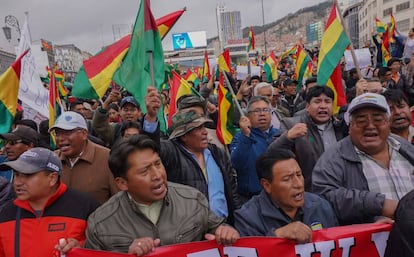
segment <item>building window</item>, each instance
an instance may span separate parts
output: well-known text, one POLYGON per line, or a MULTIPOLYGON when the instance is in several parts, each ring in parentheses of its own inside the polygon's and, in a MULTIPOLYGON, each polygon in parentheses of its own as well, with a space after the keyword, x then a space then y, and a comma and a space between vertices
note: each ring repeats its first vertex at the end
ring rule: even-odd
POLYGON ((383 0, 383 2, 384 4, 392 1, 393 0, 383 0))
POLYGON ((409 1, 396 5, 396 12, 402 11, 406 9, 409 9, 410 7, 410 2, 409 1))
POLYGON ((396 22, 396 27, 397 27, 399 31, 408 31, 410 28, 410 19, 408 18, 409 19, 402 20, 398 22, 396 22))
POLYGON ((384 9, 383 14, 384 17, 390 15, 391 14, 393 9, 392 8, 391 6, 390 8, 384 9))

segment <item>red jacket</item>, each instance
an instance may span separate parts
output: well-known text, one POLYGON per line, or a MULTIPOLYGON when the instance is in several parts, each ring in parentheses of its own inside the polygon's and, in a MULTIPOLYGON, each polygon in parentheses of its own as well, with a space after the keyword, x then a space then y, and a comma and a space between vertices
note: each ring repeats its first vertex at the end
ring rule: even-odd
POLYGON ((65 184, 61 183, 54 195, 50 197, 39 218, 36 214, 27 201, 22 201, 17 199, 5 206, 0 215, 0 257, 15 257, 15 239, 16 217, 18 208, 21 208, 20 221, 20 231, 19 241, 20 257, 34 257, 43 256, 45 257, 54 255, 54 248, 60 238, 76 238, 82 245, 85 239, 85 231, 89 214, 93 212, 99 205, 97 201, 85 194, 68 188, 65 184))

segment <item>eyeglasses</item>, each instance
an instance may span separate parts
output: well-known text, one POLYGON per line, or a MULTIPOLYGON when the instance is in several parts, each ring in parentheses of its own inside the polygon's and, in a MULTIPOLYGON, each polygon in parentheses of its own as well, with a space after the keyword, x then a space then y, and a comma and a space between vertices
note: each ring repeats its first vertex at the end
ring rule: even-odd
POLYGON ((270 108, 256 108, 258 109, 251 110, 247 113, 252 113, 256 115, 260 114, 261 113, 270 113, 271 109, 270 111, 270 108))
POLYGON ((351 123, 352 123, 356 125, 357 127, 362 128, 363 128, 369 125, 370 120, 374 126, 381 126, 385 124, 386 124, 387 120, 388 120, 385 114, 374 114, 372 115, 364 115, 353 117, 352 116, 351 123))
POLYGON ((56 129, 51 132, 52 135, 56 137, 62 136, 60 137, 66 137, 71 135, 76 132, 81 131, 83 130, 79 128, 76 129, 70 130, 56 130, 56 129))
POLYGON ((20 143, 27 144, 28 144, 28 143, 21 139, 17 139, 19 140, 6 140, 6 144, 8 144, 12 145, 12 146, 20 143))

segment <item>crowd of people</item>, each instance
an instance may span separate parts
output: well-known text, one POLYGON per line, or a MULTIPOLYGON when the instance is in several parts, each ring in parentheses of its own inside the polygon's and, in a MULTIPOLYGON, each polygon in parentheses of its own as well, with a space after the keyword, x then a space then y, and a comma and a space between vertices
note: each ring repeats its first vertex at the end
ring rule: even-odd
MULTIPOLYGON (((414 227, 411 216, 414 185, 414 131, 411 108, 414 104, 414 52, 412 48, 408 61, 393 56, 384 67, 372 68, 372 75, 364 78, 355 77, 355 69, 345 73, 343 90, 349 102, 334 114, 334 104, 338 94, 326 85, 317 85, 317 67, 301 86, 293 76, 294 68, 288 58, 279 65, 279 80, 267 82, 264 74, 246 77, 242 82, 230 77, 231 86, 235 89, 234 105, 239 104, 242 110, 232 109, 238 131, 229 145, 223 145, 217 138, 218 109, 214 78, 197 86, 201 95, 185 95, 176 100, 177 108, 167 132, 161 131, 157 114, 163 104, 168 105, 168 91, 158 92, 155 87, 148 87, 144 104, 116 88, 110 89, 102 101, 71 98, 67 111, 63 112, 49 128, 47 120, 38 124, 17 114, 11 131, 0 135, 4 143, 0 158, 0 256, 52 256, 53 251, 64 254, 74 247, 146 255, 160 246, 204 240, 214 240, 221 244, 230 245, 243 236, 269 236, 289 239, 299 243, 312 242, 312 231, 337 226, 377 222, 394 223, 387 257, 397 248, 404 257, 403 248, 413 244, 408 229, 414 227), (52 148, 49 141, 52 136, 56 149, 52 148), (142 113, 142 103, 146 108, 146 113, 142 113)), ((414 37, 414 28, 409 36, 414 37)))

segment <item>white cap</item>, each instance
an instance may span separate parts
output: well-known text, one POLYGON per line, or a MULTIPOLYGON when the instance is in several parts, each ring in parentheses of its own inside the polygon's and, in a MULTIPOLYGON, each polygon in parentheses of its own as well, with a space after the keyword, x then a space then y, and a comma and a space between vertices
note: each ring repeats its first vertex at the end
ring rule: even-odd
POLYGON ((358 96, 353 99, 349 105, 344 117, 348 125, 349 123, 349 118, 351 114, 357 110, 358 110, 365 107, 371 107, 382 110, 386 113, 389 118, 390 114, 390 110, 386 100, 385 97, 379 94, 375 93, 365 93, 363 94, 358 96))
POLYGON ((76 112, 70 111, 69 111, 62 113, 56 120, 54 125, 50 128, 49 127, 49 132, 57 128, 59 128, 65 130, 72 130, 78 128, 88 130, 86 121, 84 117, 80 114, 76 112))

